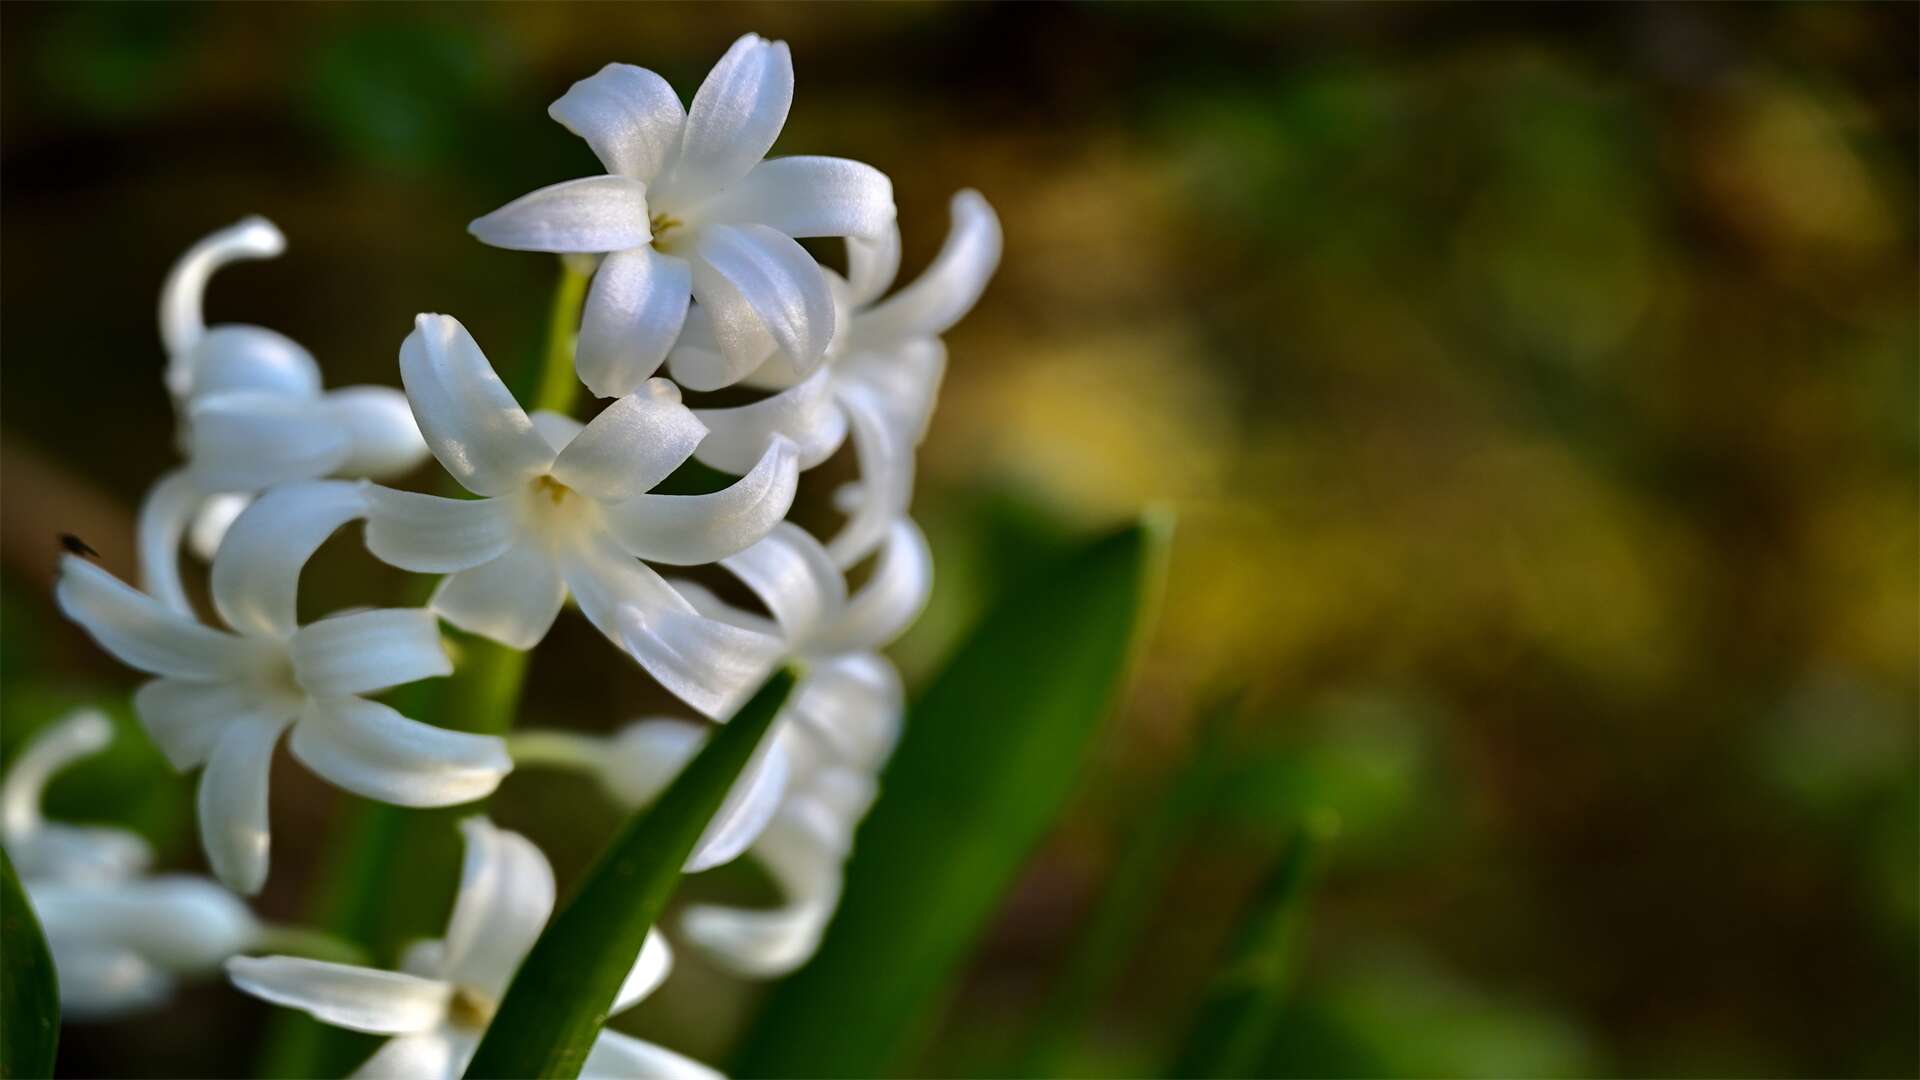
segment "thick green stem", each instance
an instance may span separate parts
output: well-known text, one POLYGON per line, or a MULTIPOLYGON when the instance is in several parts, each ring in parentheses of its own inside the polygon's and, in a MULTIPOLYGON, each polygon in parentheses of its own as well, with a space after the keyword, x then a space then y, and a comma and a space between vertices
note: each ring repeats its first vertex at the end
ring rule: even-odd
POLYGON ((585 296, 592 269, 573 257, 561 257, 561 273, 550 310, 539 383, 529 411, 544 410, 569 415, 579 386, 573 367, 574 346, 585 296))

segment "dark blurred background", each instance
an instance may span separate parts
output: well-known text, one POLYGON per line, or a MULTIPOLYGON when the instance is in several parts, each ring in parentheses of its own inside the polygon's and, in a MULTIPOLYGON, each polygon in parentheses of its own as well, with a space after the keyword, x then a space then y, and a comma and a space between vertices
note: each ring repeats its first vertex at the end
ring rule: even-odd
MULTIPOLYGON (((939 559, 935 605, 896 653, 911 681, 924 677, 995 589, 1075 532, 1158 501, 1181 514, 1164 612, 1141 672, 1070 812, 1009 900, 920 1068, 974 1072, 1015 1044, 1144 813, 1188 766, 1208 704, 1236 686, 1248 692, 1202 809, 1147 901, 1152 913, 1068 1071, 1137 1076, 1159 1068, 1263 865, 1300 809, 1329 806, 1342 822, 1271 1071, 1304 1075, 1914 1075, 1920 1068, 1920 848, 1916 249, 1916 10, 1913 5, 359 5, 6 5, 0 9, 0 263, 5 741, 8 748, 70 700, 123 701, 134 680, 55 616, 48 599, 58 530, 78 532, 129 575, 132 507, 173 457, 153 309, 166 267, 196 237, 254 211, 283 226, 288 255, 224 271, 210 291, 209 319, 274 326, 313 349, 332 384, 397 381, 395 350, 418 310, 457 314, 504 368, 537 349, 553 264, 472 242, 465 222, 532 187, 598 170, 585 147, 544 115, 565 86, 614 59, 658 69, 687 96, 733 37, 749 29, 792 43, 799 89, 778 153, 836 153, 872 162, 894 177, 910 276, 938 249, 953 189, 979 187, 1003 216, 1007 254, 987 298, 949 338, 952 361, 915 502, 939 559)), ((221 1075, 248 1071, 266 1009, 210 982, 159 1015, 67 1033, 61 1068, 72 1075, 221 1075)), ((525 721, 603 730, 654 707, 638 677, 570 615, 535 661, 525 721)), ((179 867, 198 867, 184 781, 134 738, 54 791, 71 813, 136 822, 179 867)), ((262 908, 295 920, 347 797, 289 766, 275 772, 275 873, 262 908)), ((634 1026, 678 1048, 717 1055, 747 1016, 753 993, 683 953, 674 979, 634 1026)), ((536 774, 508 782, 496 814, 543 843, 568 882, 613 825, 613 810, 536 774)), ((309 579, 322 610, 391 594, 399 579, 338 542, 309 579)))

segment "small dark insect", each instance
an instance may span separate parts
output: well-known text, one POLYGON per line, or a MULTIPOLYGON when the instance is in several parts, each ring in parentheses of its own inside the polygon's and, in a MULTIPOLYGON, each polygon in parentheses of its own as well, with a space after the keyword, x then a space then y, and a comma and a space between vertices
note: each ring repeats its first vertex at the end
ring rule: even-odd
POLYGON ((67 551, 73 554, 97 559, 100 555, 97 551, 76 535, 69 533, 60 533, 59 538, 62 547, 67 551))

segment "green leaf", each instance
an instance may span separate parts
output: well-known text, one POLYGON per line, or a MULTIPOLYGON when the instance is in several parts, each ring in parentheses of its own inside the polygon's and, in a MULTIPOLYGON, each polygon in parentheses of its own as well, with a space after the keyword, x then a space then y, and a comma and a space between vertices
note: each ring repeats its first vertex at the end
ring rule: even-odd
POLYGON ((517 972, 465 1075, 471 1078, 576 1077, 652 927, 681 876, 681 867, 791 692, 798 676, 790 667, 776 672, 712 738, 652 806, 635 813, 589 872, 579 890, 547 927, 517 972))
POLYGON ((857 836, 842 907, 813 962, 778 988, 745 1042, 735 1073, 744 1076, 872 1076, 906 1055, 940 995, 1072 789, 1102 720, 1110 711, 1164 566, 1166 528, 1141 522, 1082 547, 1001 598, 910 712, 901 745, 883 777, 884 794, 857 836))
POLYGON ((50 952, 38 921, 22 889, 9 857, 0 849, 0 1078, 51 1077, 60 1024, 57 980, 50 952))
POLYGON ((1195 1078, 1259 1076, 1260 1057, 1269 1044, 1294 968, 1299 936, 1305 917, 1307 894, 1318 871, 1323 849, 1337 827, 1331 814, 1310 815, 1296 833, 1242 920, 1225 961, 1214 978, 1182 1048, 1166 1075, 1195 1078))

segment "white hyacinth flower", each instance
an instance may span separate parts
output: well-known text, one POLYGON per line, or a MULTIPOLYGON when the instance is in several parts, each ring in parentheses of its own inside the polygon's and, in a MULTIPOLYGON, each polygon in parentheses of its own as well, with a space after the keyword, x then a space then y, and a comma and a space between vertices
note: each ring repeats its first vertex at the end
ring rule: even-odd
POLYGON ((324 393, 317 363, 306 349, 280 333, 260 326, 233 324, 206 327, 202 314, 203 292, 213 272, 234 260, 276 257, 285 249, 285 238, 272 223, 256 215, 205 237, 176 262, 162 291, 159 325, 168 356, 165 380, 176 406, 179 444, 187 463, 157 480, 140 509, 137 534, 143 588, 177 611, 189 612, 177 561, 184 536, 202 556, 210 556, 224 531, 252 494, 278 483, 329 476, 392 477, 423 463, 427 449, 397 389, 362 385, 324 393))
POLYGON ((45 933, 55 966, 63 1014, 79 1019, 105 1019, 159 1004, 169 996, 177 977, 205 974, 257 941, 262 929, 240 899, 208 879, 186 875, 143 876, 151 855, 143 838, 117 828, 76 826, 44 820, 40 804, 47 781, 70 763, 105 748, 112 739, 112 724, 98 710, 81 710, 35 734, 0 786, 0 834, 45 933))
POLYGON ((476 499, 453 499, 371 487, 367 544, 377 557, 404 570, 450 574, 436 589, 430 606, 451 624, 518 649, 530 649, 544 637, 569 593, 593 624, 675 694, 708 715, 722 715, 756 685, 777 652, 778 642, 707 618, 642 561, 693 566, 730 556, 763 537, 787 513, 798 482, 796 451, 786 439, 775 439, 743 478, 717 493, 693 496, 647 494, 689 457, 706 432, 668 381, 657 380, 614 402, 587 425, 553 413, 525 414, 464 327, 448 315, 422 315, 401 349, 400 368, 412 408, 435 456, 476 499))
POLYGON ((585 304, 574 364, 581 380, 598 397, 635 393, 664 360, 679 334, 692 297, 708 312, 716 349, 744 375, 776 351, 797 371, 812 370, 834 334, 834 306, 825 274, 795 237, 879 237, 895 217, 891 182, 873 167, 841 158, 806 156, 762 160, 783 128, 793 96, 793 70, 787 45, 748 34, 738 39, 711 71, 686 111, 665 79, 646 69, 616 63, 577 83, 550 107, 550 116, 586 140, 608 173, 542 188, 474 221, 469 228, 483 242, 508 249, 604 255, 585 304))
MULTIPOLYGON (((941 335, 972 309, 998 265, 1002 244, 1000 224, 990 205, 976 192, 966 189, 951 199, 952 226, 941 251, 920 278, 887 297, 899 264, 899 231, 894 225, 873 242, 849 241, 850 281, 829 273, 837 309, 837 329, 821 369, 809 375, 768 349, 743 384, 778 392, 750 405, 695 411, 711 433, 695 456, 715 468, 737 472, 739 461, 753 459, 775 434, 790 437, 801 449, 801 468, 810 468, 832 454, 851 430, 861 481, 839 500, 849 519, 827 547, 842 568, 854 566, 884 540, 889 522, 907 512, 911 501, 915 448, 924 437, 947 361, 941 335)), ((695 307, 669 360, 672 377, 693 390, 715 389, 739 380, 740 371, 719 349, 711 316, 704 307, 695 307)))
MULTIPOLYGON (((301 1010, 326 1023, 356 1031, 394 1036, 352 1075, 400 1080, 453 1080, 464 1073, 514 974, 542 931, 555 903, 555 883, 548 860, 524 836, 497 828, 481 817, 461 822, 466 845, 461 883, 444 940, 418 943, 407 951, 399 972, 282 956, 236 957, 226 964, 231 979, 240 989, 271 1002, 301 1010)), ((704 1065, 661 1047, 609 1030, 601 1031, 583 1066, 582 1077, 648 1077, 708 1080, 719 1075, 704 1065)), ((653 930, 611 1008, 615 1014, 638 1003, 662 983, 671 969, 671 954, 664 939, 653 930)))
POLYGON ((158 677, 137 690, 134 703, 145 728, 176 769, 206 766, 197 790, 201 839, 211 865, 222 882, 246 895, 259 891, 269 867, 268 774, 274 747, 289 726, 291 752, 317 774, 358 795, 406 806, 444 806, 470 801, 490 793, 512 766, 501 739, 433 727, 360 695, 452 671, 433 613, 415 608, 342 612, 302 626, 295 620, 299 571, 328 535, 366 512, 365 482, 311 481, 277 487, 255 501, 232 525, 211 566, 213 603, 232 632, 210 628, 155 601, 82 558, 64 556, 56 594, 60 609, 123 663, 158 677))

